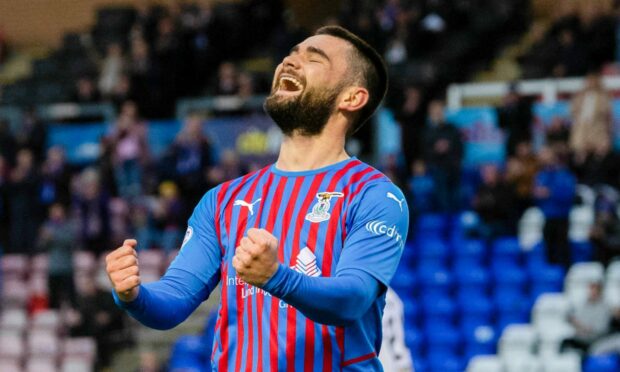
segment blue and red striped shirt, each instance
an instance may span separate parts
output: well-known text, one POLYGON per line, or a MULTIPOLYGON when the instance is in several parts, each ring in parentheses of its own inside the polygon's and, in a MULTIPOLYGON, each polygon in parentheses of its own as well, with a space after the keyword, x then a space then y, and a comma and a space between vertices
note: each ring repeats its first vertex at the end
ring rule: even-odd
MULTIPOLYGON (((212 356, 212 369, 220 371, 356 371, 381 370, 378 355, 381 342, 381 319, 385 301, 385 290, 399 262, 408 228, 408 210, 401 191, 382 173, 357 159, 353 158, 317 170, 298 172, 281 171, 273 165, 221 185, 209 191, 197 206, 191 218, 182 248, 166 274, 172 277, 178 273, 190 273, 196 278, 194 290, 188 289, 194 307, 205 299, 219 281, 221 285, 221 300, 216 327, 212 356), (333 277, 351 270, 363 271, 381 284, 381 290, 366 312, 356 320, 341 326, 320 324, 311 320, 295 308, 263 289, 248 285, 235 275, 232 258, 241 239, 250 227, 264 228, 278 238, 278 261, 284 266, 311 277, 333 277)), ((140 319, 136 304, 133 315, 140 319)), ((133 306, 125 304, 125 308, 131 311, 133 306)))

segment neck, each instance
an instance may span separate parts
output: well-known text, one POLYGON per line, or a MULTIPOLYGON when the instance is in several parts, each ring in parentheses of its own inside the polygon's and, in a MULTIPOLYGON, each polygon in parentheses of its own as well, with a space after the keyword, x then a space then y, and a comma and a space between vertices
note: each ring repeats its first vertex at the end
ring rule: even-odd
POLYGON ((321 134, 314 136, 303 136, 295 133, 289 136, 285 136, 281 145, 276 167, 281 170, 288 171, 304 171, 322 168, 350 158, 344 149, 345 141, 345 136, 341 133, 337 133, 333 130, 329 130, 330 126, 328 123, 321 134))

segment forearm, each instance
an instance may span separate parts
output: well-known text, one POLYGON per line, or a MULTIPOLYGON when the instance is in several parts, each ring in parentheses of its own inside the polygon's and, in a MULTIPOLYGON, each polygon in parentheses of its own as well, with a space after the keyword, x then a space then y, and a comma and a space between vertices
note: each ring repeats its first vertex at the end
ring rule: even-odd
POLYGON ((170 329, 184 321, 208 296, 215 286, 216 281, 212 281, 206 285, 193 275, 185 271, 177 269, 170 269, 159 281, 146 284, 140 286, 138 296, 133 302, 122 302, 113 291, 115 303, 121 308, 127 311, 130 315, 143 324, 151 328, 162 330, 170 329))
POLYGON ((380 292, 380 284, 374 277, 360 270, 349 270, 335 277, 310 277, 295 271, 283 265, 279 265, 278 269, 272 278, 264 285, 263 289, 301 311, 305 316, 314 321, 322 324, 339 326, 346 325, 360 318, 368 309, 380 292))

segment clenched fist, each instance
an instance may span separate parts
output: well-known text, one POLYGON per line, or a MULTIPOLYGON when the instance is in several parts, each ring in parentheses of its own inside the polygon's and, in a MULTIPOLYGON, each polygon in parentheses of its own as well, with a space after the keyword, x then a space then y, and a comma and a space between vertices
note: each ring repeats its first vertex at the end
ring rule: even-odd
POLYGON ((247 283, 259 287, 263 286, 275 273, 278 267, 277 253, 278 251, 278 240, 270 233, 263 229, 250 228, 247 233, 247 236, 242 238, 239 245, 236 249, 232 262, 238 276, 247 283))
POLYGON ((138 295, 140 280, 139 270, 138 266, 137 253, 135 249, 137 241, 133 239, 128 239, 124 241, 123 245, 106 256, 106 271, 114 289, 121 301, 128 302, 133 301, 138 295))

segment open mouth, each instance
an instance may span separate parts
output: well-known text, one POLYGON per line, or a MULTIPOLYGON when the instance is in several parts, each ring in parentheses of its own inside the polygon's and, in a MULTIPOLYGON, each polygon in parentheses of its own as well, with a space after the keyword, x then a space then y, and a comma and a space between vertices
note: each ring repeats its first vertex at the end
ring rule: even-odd
POLYGON ((276 92, 280 94, 291 95, 295 95, 300 94, 303 89, 303 84, 296 78, 290 75, 281 75, 276 88, 276 92))

